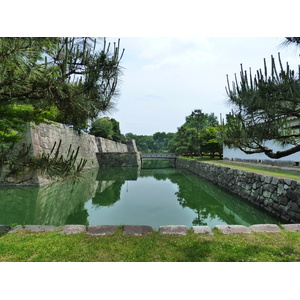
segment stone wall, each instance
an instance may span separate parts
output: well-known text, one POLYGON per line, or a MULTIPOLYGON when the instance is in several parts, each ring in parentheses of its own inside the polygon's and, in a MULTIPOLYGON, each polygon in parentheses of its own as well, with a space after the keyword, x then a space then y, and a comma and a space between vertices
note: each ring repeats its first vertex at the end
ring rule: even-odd
POLYGON ((77 147, 79 147, 78 160, 79 162, 81 158, 87 159, 87 163, 84 169, 92 169, 98 167, 98 163, 96 155, 98 148, 94 136, 84 133, 79 133, 69 128, 62 124, 57 123, 55 124, 41 124, 37 126, 31 126, 26 134, 26 138, 27 142, 32 144, 34 156, 38 156, 43 153, 49 153, 56 141, 57 146, 61 139, 61 149, 60 153, 66 156, 68 152, 70 145, 72 146, 72 149, 76 151, 77 147))
MULTIPOLYGON (((68 127, 62 124, 56 123, 52 124, 28 125, 28 129, 24 135, 24 139, 16 146, 20 147, 25 143, 32 146, 30 155, 37 157, 41 155, 50 153, 56 142, 56 150, 59 143, 61 143, 60 150, 60 155, 67 156, 70 148, 75 151, 79 148, 77 162, 79 163, 82 158, 87 160, 84 170, 88 170, 104 166, 121 167, 135 167, 140 165, 140 155, 136 147, 134 139, 126 144, 119 143, 109 140, 84 133, 79 133, 68 127)), ((2 166, 0 176, 0 184, 42 185, 50 183, 52 181, 40 176, 29 169, 16 177, 9 177, 9 166, 2 166)))
POLYGON ((138 167, 141 165, 139 155, 139 153, 97 153, 98 162, 100 167, 138 167))
POLYGON ((191 171, 209 180, 258 206, 272 214, 280 218, 285 222, 296 223, 300 221, 300 182, 286 178, 281 178, 253 173, 218 165, 183 159, 177 159, 177 166, 191 171))
POLYGON ((98 152, 96 155, 98 159, 98 163, 100 167, 139 167, 141 164, 140 154, 138 151, 134 140, 130 141, 125 144, 118 143, 116 142, 99 137, 96 137, 96 141, 98 148, 98 152))
POLYGON ((128 148, 126 144, 118 143, 114 141, 110 140, 101 137, 97 137, 95 138, 98 149, 98 151, 96 152, 103 153, 124 153, 128 152, 128 148))

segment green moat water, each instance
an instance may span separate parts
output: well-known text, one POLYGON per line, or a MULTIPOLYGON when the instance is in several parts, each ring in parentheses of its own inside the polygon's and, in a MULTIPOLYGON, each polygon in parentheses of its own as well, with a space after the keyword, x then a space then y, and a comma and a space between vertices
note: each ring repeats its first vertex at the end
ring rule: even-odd
POLYGON ((82 178, 66 180, 42 187, 0 187, 0 224, 10 224, 15 223, 23 225, 30 224, 61 226, 67 224, 100 225, 148 225, 156 229, 162 225, 185 225, 189 227, 196 225, 207 225, 211 227, 224 224, 249 226, 255 224, 278 223, 278 219, 262 211, 236 196, 193 174, 184 170, 173 168, 159 169, 113 168, 103 168, 85 173, 82 178))

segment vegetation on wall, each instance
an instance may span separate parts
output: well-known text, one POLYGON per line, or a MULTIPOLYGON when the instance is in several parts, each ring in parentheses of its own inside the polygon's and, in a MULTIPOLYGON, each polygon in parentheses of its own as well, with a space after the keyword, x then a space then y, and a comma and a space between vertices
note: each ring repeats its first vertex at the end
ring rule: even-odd
POLYGON ((0 154, 0 170, 5 169, 6 178, 13 177, 17 177, 29 171, 32 172, 36 172, 44 177, 52 179, 58 179, 73 175, 77 175, 82 171, 88 161, 82 158, 78 160, 79 146, 77 149, 73 149, 71 143, 66 154, 61 154, 61 139, 58 144, 55 142, 50 152, 48 153, 43 153, 39 156, 35 157, 31 156, 32 147, 27 145, 24 143, 19 149, 13 148, 2 150, 0 154))

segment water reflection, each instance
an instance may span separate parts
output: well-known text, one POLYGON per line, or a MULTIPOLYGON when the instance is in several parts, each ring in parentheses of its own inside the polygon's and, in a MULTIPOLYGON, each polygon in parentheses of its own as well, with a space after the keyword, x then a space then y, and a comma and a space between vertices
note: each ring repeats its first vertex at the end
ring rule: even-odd
POLYGON ((260 223, 276 223, 278 220, 261 211, 237 197, 194 175, 182 170, 174 169, 144 169, 140 170, 135 168, 104 168, 85 173, 80 179, 69 179, 39 188, 35 187, 24 187, 20 188, 0 187, 0 224, 40 224, 61 226, 67 224, 101 225, 126 224, 149 225, 156 229, 161 225, 176 224, 191 226, 196 225, 207 225, 212 227, 219 224, 239 224, 247 226, 260 223))

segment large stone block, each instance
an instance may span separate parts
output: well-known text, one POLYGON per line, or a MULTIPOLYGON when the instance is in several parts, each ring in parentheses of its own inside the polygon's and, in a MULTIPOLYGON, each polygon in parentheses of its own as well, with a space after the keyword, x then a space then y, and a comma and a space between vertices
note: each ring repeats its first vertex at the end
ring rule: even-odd
POLYGON ((95 225, 93 226, 88 226, 87 229, 87 233, 91 235, 103 235, 112 234, 116 232, 118 230, 119 226, 115 225, 95 225))
POLYGON ((209 226, 193 226, 192 228, 194 233, 197 234, 203 234, 214 235, 214 234, 209 226))
POLYGON ((287 197, 291 200, 295 202, 297 202, 300 197, 300 195, 294 192, 295 191, 288 190, 286 193, 286 197, 287 197))
POLYGON ((272 233, 281 232, 281 230, 277 225, 273 224, 256 224, 258 225, 253 225, 249 227, 252 231, 259 233, 272 233))
POLYGON ((142 235, 147 234, 152 232, 153 230, 151 226, 139 225, 124 225, 123 229, 123 233, 126 235, 142 235))
POLYGON ((23 229, 23 226, 21 225, 17 225, 8 230, 8 233, 13 233, 18 231, 19 230, 23 229))
POLYGON ((290 231, 300 232, 300 224, 286 224, 282 225, 285 230, 290 231))
POLYGON ((61 228, 61 233, 67 234, 68 235, 72 234, 76 234, 84 232, 86 232, 86 226, 82 225, 66 225, 61 228))
POLYGON ((171 234, 186 235, 188 230, 188 228, 186 226, 182 225, 166 225, 164 226, 160 226, 159 228, 159 232, 162 234, 171 234))
POLYGON ((251 232, 251 231, 248 227, 240 225, 218 225, 214 227, 216 228, 224 234, 245 234, 243 233, 250 234, 251 232))
POLYGON ((3 232, 7 232, 9 230, 9 226, 5 225, 0 225, 0 233, 2 231, 3 232))
POLYGON ((58 227, 57 226, 45 225, 25 225, 23 228, 26 230, 34 232, 40 232, 53 231, 58 230, 58 227))

